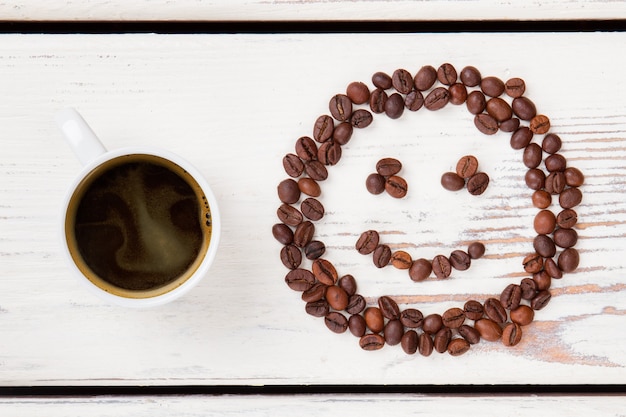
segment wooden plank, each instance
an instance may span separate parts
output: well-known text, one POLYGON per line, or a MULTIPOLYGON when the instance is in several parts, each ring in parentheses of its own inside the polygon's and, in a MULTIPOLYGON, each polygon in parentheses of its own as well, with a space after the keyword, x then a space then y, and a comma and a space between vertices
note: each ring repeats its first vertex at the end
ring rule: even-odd
MULTIPOLYGON (((1 385, 354 384, 624 384, 626 311, 624 161, 626 154, 626 83, 620 72, 625 59, 616 53, 624 43, 624 33, 542 34, 270 35, 164 36, 152 35, 13 35, 0 37, 0 191, 0 381, 1 385), (283 281, 286 271, 278 259, 279 245, 269 234, 277 209, 276 184, 285 177, 280 161, 300 136, 310 134, 315 117, 328 111, 328 99, 355 79, 369 82, 372 72, 408 68, 412 73, 424 64, 438 65, 449 60, 459 68, 472 63, 486 75, 525 78, 528 94, 564 140, 563 154, 586 174, 585 199, 579 210, 580 270, 553 284, 553 300, 524 331, 523 343, 509 350, 498 343, 481 343, 460 359, 437 354, 429 358, 405 355, 398 346, 364 353, 353 336, 331 334, 320 320, 307 315, 299 295, 288 289, 283 281), (184 156, 201 169, 215 189, 224 214, 223 243, 211 273, 193 292, 169 306, 145 311, 131 311, 104 304, 81 288, 69 273, 58 247, 60 203, 79 166, 51 119, 57 108, 77 106, 108 148, 144 144, 165 147, 184 156)), ((483 300, 522 278, 521 258, 532 249, 532 209, 520 153, 509 148, 506 134, 486 137, 476 131, 466 110, 449 106, 437 113, 421 110, 395 121, 379 116, 344 147, 344 157, 322 189, 327 213, 316 232, 328 245, 327 257, 343 273, 352 273, 370 304, 383 294, 394 296, 405 307, 415 304, 424 314, 439 313, 470 298, 483 300), (404 271, 374 269, 370 259, 353 251, 355 239, 366 227, 379 229, 387 243, 408 249, 414 257, 447 253, 477 239, 485 242, 488 254, 469 269, 443 282, 412 283, 404 271), (481 198, 442 191, 438 177, 466 153, 474 153, 493 182, 481 198), (411 192, 403 201, 367 194, 362 183, 382 156, 400 157, 411 192)))

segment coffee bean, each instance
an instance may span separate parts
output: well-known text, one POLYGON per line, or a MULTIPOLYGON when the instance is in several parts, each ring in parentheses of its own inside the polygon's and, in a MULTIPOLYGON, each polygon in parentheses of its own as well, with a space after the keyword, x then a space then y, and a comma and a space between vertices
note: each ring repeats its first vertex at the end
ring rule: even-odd
POLYGON ((443 321, 441 315, 434 313, 427 316, 423 319, 422 327, 425 332, 429 334, 435 334, 441 329, 443 325, 443 321))
POLYGON ((522 326, 528 325, 533 321, 534 317, 534 310, 526 305, 521 305, 510 312, 510 316, 512 321, 522 326))
POLYGON ((316 301, 310 302, 305 303, 305 309, 306 313, 312 316, 317 317, 324 317, 329 314, 330 310, 330 306, 324 299, 316 301))
POLYGON ((412 90, 414 86, 414 82, 413 77, 407 70, 403 69, 396 69, 392 75, 392 85, 399 93, 404 94, 408 94, 412 90))
POLYGON ((391 297, 387 296, 381 296, 378 300, 378 305, 381 312, 385 318, 390 319, 398 319, 400 316, 400 310, 397 304, 391 297))
POLYGON ((458 333, 467 341, 471 344, 475 344, 479 343, 480 339, 480 334, 474 327, 464 324, 464 325, 460 326, 458 330, 458 333))
POLYGON ((309 221, 304 221, 295 227, 293 244, 300 248, 303 248, 311 242, 315 231, 314 225, 309 221))
POLYGON ((329 330, 335 333, 344 333, 348 328, 348 321, 344 315, 340 313, 335 311, 336 312, 331 312, 326 315, 325 319, 325 323, 329 330))
POLYGON ((312 160, 305 163, 305 173, 311 178, 317 181, 322 181, 326 180, 328 176, 328 172, 325 166, 320 162, 316 160, 312 160))
POLYGON ((565 171, 567 162, 564 156, 556 153, 547 157, 544 162, 545 162, 546 169, 550 172, 554 172, 559 171, 557 172, 565 171))
POLYGON ((520 288, 522 292, 522 298, 526 300, 530 300, 536 296, 537 290, 537 284, 533 279, 529 278, 523 278, 520 283, 520 288))
POLYGON ((550 121, 548 117, 544 115, 537 115, 530 120, 529 127, 533 133, 538 134, 544 134, 548 132, 550 128, 550 121))
POLYGON ((434 84, 437 79, 437 71, 433 66, 428 65, 420 68, 420 69, 416 74, 414 78, 414 85, 416 89, 421 91, 425 91, 431 88, 434 84))
POLYGON ((502 341, 505 346, 514 346, 518 344, 521 340, 522 336, 522 329, 519 324, 512 322, 514 323, 507 323, 503 329, 502 336, 502 341))
POLYGON ((502 335, 502 329, 499 324, 488 318, 484 318, 476 321, 474 324, 475 329, 477 330, 482 338, 488 341, 497 341, 502 335))
POLYGON ((577 232, 573 229, 564 228, 560 228, 555 230, 553 236, 555 244, 562 248, 569 248, 575 246, 578 240, 578 236, 577 232))
POLYGON ((531 100, 524 96, 513 99, 512 104, 512 109, 514 114, 522 120, 530 121, 529 120, 536 116, 536 108, 534 104, 531 100))
POLYGON ((535 143, 529 143, 524 149, 523 158, 523 162, 526 167, 531 168, 537 168, 540 164, 542 160, 543 154, 541 147, 535 143))
POLYGON ((451 264, 447 257, 443 255, 436 255, 432 262, 432 270, 436 277, 440 279, 444 279, 449 277, 451 273, 451 264))
POLYGON ((421 355, 426 357, 431 355, 433 350, 433 343, 432 339, 430 335, 426 333, 422 333, 419 337, 418 344, 418 350, 421 355))
POLYGON ((514 98, 520 97, 524 94, 525 90, 525 83, 523 79, 519 78, 511 78, 505 82, 505 92, 509 97, 514 98))
POLYGON ((353 127, 360 128, 364 128, 370 125, 373 119, 372 114, 368 111, 364 109, 356 109, 353 113, 350 119, 350 122, 353 127))
POLYGON ((498 132, 498 122, 491 116, 485 113, 481 113, 476 115, 474 119, 474 123, 478 130, 482 133, 488 135, 492 135, 498 132))
POLYGON ((334 129, 332 138, 334 142, 340 145, 344 145, 348 143, 351 138, 353 131, 353 126, 348 122, 341 122, 334 129))
POLYGON ((291 177, 296 178, 303 174, 304 168, 304 164, 302 160, 295 154, 290 153, 284 156, 282 161, 285 172, 291 177))
POLYGON ((570 209, 579 205, 582 200, 582 194, 580 190, 575 187, 565 189, 560 195, 559 198, 559 203, 562 208, 566 209, 570 209))
POLYGON ((328 286, 318 282, 317 282, 312 286, 303 292, 301 297, 304 302, 313 302, 321 300, 324 298, 328 286))
POLYGON ((365 83, 361 82, 351 82, 347 87, 346 94, 351 100, 355 104, 361 104, 366 103, 369 99, 370 93, 369 89, 365 83))
POLYGON ((370 351, 382 349, 385 343, 384 339, 381 335, 375 334, 366 334, 360 338, 359 345, 363 350, 370 351))
POLYGON ((530 305, 533 310, 539 310, 545 307, 549 302, 551 298, 551 293, 547 290, 541 290, 543 291, 539 291, 531 301, 530 305))
POLYGON ((538 253, 534 253, 528 255, 524 258, 522 263, 525 271, 529 273, 533 273, 538 272, 543 268, 543 259, 538 253))
POLYGON ((312 179, 307 177, 303 177, 298 180, 298 186, 301 192, 305 194, 313 197, 317 197, 321 195, 321 189, 319 185, 316 181, 312 179))
POLYGON ((310 271, 303 269, 298 268, 290 271, 285 277, 285 281, 288 286, 293 290, 298 291, 306 291, 314 285, 315 281, 315 277, 310 271))
POLYGON ((275 239, 280 243, 284 245, 290 245, 293 241, 293 231, 286 224, 278 223, 273 225, 272 229, 272 233, 275 239))
POLYGON ((383 330, 384 339, 386 344, 391 346, 396 345, 401 343, 402 338, 404 334, 404 329, 401 323, 398 319, 394 319, 388 321, 383 330))
POLYGON ((472 155, 466 155, 459 159, 456 166, 456 173, 462 178, 466 179, 472 176, 477 173, 478 167, 478 161, 476 157, 472 155))
POLYGON ((414 261, 413 262, 409 270, 409 275, 412 280, 417 282, 422 281, 429 277, 432 271, 432 266, 431 262, 423 258, 421 258, 414 261))
POLYGON ((486 106, 486 98, 482 92, 478 91, 473 91, 468 94, 466 101, 466 105, 468 110, 471 114, 477 115, 481 113, 485 110, 486 106))
POLYGON ((312 264, 312 271, 315 278, 320 282, 329 286, 333 285, 337 282, 338 276, 337 272, 334 266, 327 260, 321 258, 316 260, 312 264))
POLYGON ((478 172, 468 179, 467 184, 467 188, 470 194, 475 196, 483 194, 487 188, 489 183, 489 177, 486 173, 482 172, 478 172))
POLYGON ((281 250, 280 257, 283 265, 289 269, 295 269, 299 267, 302 261, 302 254, 299 248, 292 244, 284 246, 281 250))
POLYGON ((363 296, 359 294, 355 294, 349 297, 348 305, 346 308, 346 312, 353 314, 358 314, 365 310, 366 302, 363 296))
POLYGON ((541 256, 545 258, 549 258, 553 257, 556 253, 556 247, 554 241, 550 237, 546 235, 540 234, 535 237, 533 241, 533 246, 536 252, 541 256))
POLYGON ((356 243, 355 247, 360 254, 365 255, 372 253, 378 247, 379 239, 379 235, 377 231, 373 230, 369 230, 362 233, 358 239, 356 243))
POLYGON ((584 182, 584 174, 578 169, 574 167, 567 167, 564 172, 566 184, 571 187, 580 187, 584 182))
POLYGON ((279 199, 284 203, 288 204, 292 204, 297 202, 300 198, 301 193, 297 182, 290 178, 281 181, 277 187, 277 191, 279 199))
POLYGON ((465 303, 463 308, 466 318, 473 320, 477 320, 481 318, 484 314, 484 310, 483 305, 479 302, 475 300, 470 300, 465 303))
POLYGON ((553 232, 555 228, 556 224, 556 218, 553 212, 549 210, 545 209, 538 212, 534 219, 533 225, 535 230, 538 234, 549 234, 553 232))
POLYGON ((329 103, 329 109, 331 114, 336 120, 340 121, 344 121, 349 120, 352 113, 352 102, 348 96, 344 94, 337 94, 332 97, 329 103))
POLYGON ((550 193, 544 190, 535 190, 532 195, 532 202, 534 206, 540 209, 545 209, 550 206, 552 202, 552 198, 550 193))
POLYGON ((424 98, 422 94, 419 90, 413 90, 406 95, 405 100, 405 106, 408 110, 413 111, 417 111, 423 106, 424 102, 424 98))
POLYGON ((357 289, 357 284, 355 279, 352 275, 348 274, 339 278, 337 285, 343 289, 346 292, 348 296, 351 296, 355 294, 357 289))
POLYGON ((379 160, 376 164, 376 170, 380 175, 385 176, 391 176, 396 174, 400 171, 402 167, 402 163, 398 160, 394 158, 389 157, 383 158, 379 160))
POLYGON ((400 251, 396 251, 392 254, 391 261, 392 266, 398 269, 409 269, 413 262, 410 254, 404 251, 398 250, 400 251))
POLYGON ((573 248, 566 248, 559 256, 557 262, 559 269, 564 272, 572 272, 578 267, 579 263, 579 254, 577 250, 573 248))
POLYGON ((450 308, 443 313, 442 316, 443 325, 449 328, 453 329, 457 329, 464 323, 465 319, 465 314, 463 310, 459 308, 450 308))
POLYGON ((348 320, 348 328, 351 333, 355 336, 360 338, 365 334, 367 329, 366 324, 364 318, 360 315, 356 314, 350 316, 348 320))
POLYGON ((450 329, 446 327, 442 327, 434 336, 433 341, 434 349, 439 353, 444 353, 447 349, 452 337, 452 333, 450 329))
POLYGON ((370 94, 369 104, 370 108, 373 113, 379 114, 384 113, 386 103, 388 99, 388 94, 384 90, 380 89, 376 89, 370 94))
POLYGON ((377 195, 382 193, 385 189, 385 184, 386 180, 383 176, 377 173, 372 173, 367 177, 366 182, 366 187, 368 191, 372 194, 377 195))
POLYGON ((523 149, 529 145, 533 137, 533 132, 527 127, 523 126, 516 130, 512 135, 510 141, 510 146, 514 149, 518 150, 523 149))
POLYGON ((467 66, 462 69, 460 74, 460 78, 463 83, 464 84, 469 87, 474 87, 480 84, 481 80, 481 75, 478 69, 472 66, 467 66))
POLYGON ((468 253, 471 259, 478 259, 482 257, 484 255, 485 251, 485 245, 480 242, 472 242, 468 247, 468 253))
POLYGON ((333 309, 338 311, 343 310, 348 306, 348 296, 346 292, 341 288, 335 285, 328 287, 326 291, 325 298, 326 300, 333 309))
POLYGON ((502 292, 500 296, 500 302, 503 307, 508 310, 513 310, 517 308, 520 304, 522 296, 522 291, 520 286, 513 284, 509 284, 502 292))
POLYGON ((471 263, 471 257, 465 252, 461 250, 454 250, 451 254, 449 258, 452 267, 457 270, 462 271, 466 270, 470 267, 471 263))
POLYGON ((562 228, 571 228, 575 226, 577 222, 577 214, 575 210, 569 209, 565 209, 558 213, 556 219, 557 225, 562 228))
POLYGON ((411 328, 418 328, 422 326, 423 320, 423 314, 418 310, 413 308, 409 308, 404 310, 400 313, 400 320, 402 324, 406 327, 411 328))
POLYGON ((442 175, 441 180, 441 184, 444 189, 451 191, 457 191, 462 189, 465 185, 465 180, 456 173, 454 172, 447 172, 442 175))
POLYGON ((466 100, 468 95, 465 85, 458 83, 454 83, 449 87, 450 99, 450 103, 455 105, 459 105, 464 104, 466 100))
POLYGON ((498 97, 495 97, 488 100, 486 106, 487 113, 499 122, 502 122, 512 118, 512 110, 508 103, 504 100, 498 97))
POLYGON ((372 82, 376 87, 384 90, 388 89, 392 87, 392 77, 387 74, 383 72, 376 72, 372 77, 372 82))
POLYGON ((289 226, 296 226, 301 223, 303 219, 303 215, 299 210, 292 206, 287 204, 282 204, 277 210, 277 217, 285 224, 289 226))
POLYGON ((533 274, 533 278, 532 279, 536 282, 537 286, 537 290, 540 291, 549 289, 551 285, 551 278, 549 274, 544 270, 533 274))
POLYGON ((546 177, 544 186, 546 191, 553 195, 560 194, 564 190, 566 185, 565 180, 565 176, 563 172, 552 172, 546 177))
POLYGON ((497 323, 502 323, 506 322, 507 318, 507 314, 505 309, 499 300, 495 298, 491 297, 486 300, 483 306, 485 314, 487 317, 497 323))
POLYGON ((340 145, 331 140, 328 140, 321 145, 318 150, 318 160, 323 164, 332 166, 337 164, 341 158, 342 154, 342 149, 340 145))
POLYGON ((553 154, 557 152, 561 149, 562 142, 559 136, 555 134, 551 133, 545 136, 542 142, 542 149, 549 154, 553 154))
POLYGON ((449 102, 450 95, 447 89, 443 87, 437 87, 430 91, 427 95, 424 102, 424 106, 429 110, 434 111, 441 109, 449 102))
POLYGON ((296 155, 302 160, 306 162, 309 161, 316 160, 318 155, 318 151, 317 146, 311 137, 304 136, 299 138, 296 142, 295 147, 296 155))
POLYGON ((551 259, 546 259, 544 263, 544 269, 552 278, 559 279, 563 277, 563 274, 554 259, 550 258, 551 259))
POLYGON ((307 198, 301 202, 301 208, 302 214, 310 220, 317 221, 323 218, 325 212, 324 208, 322 204, 319 200, 312 198, 307 198))
POLYGON ((382 268, 388 265, 391 259, 391 250, 388 245, 381 244, 377 246, 373 253, 373 261, 374 265, 378 268, 382 268))
POLYGON ((316 141, 321 143, 326 141, 332 137, 333 132, 334 128, 334 124, 333 120, 330 116, 326 115, 320 115, 316 120, 314 124, 313 133, 313 137, 316 141))
POLYGON ((512 117, 509 119, 501 122, 499 126, 500 130, 503 132, 509 132, 507 133, 515 132, 520 126, 520 121, 518 118, 512 117))
POLYGON ((395 198, 401 198, 405 197, 408 191, 408 186, 406 180, 400 176, 394 175, 386 179, 385 185, 385 189, 387 193, 391 196, 395 198))
POLYGON ((418 348, 419 338, 418 334, 414 330, 410 330, 405 332, 402 338, 400 343, 402 348, 405 353, 411 355, 416 353, 418 348))
POLYGON ((403 113, 405 106, 404 102, 404 98, 398 93, 392 93, 388 98, 385 104, 384 109, 385 113, 388 117, 392 119, 396 119, 400 117, 403 113))
POLYGON ((448 345, 447 352, 452 356, 459 356, 465 353, 470 350, 470 345, 468 341, 462 338, 455 338, 450 341, 448 345))
POLYGON ((437 77, 440 82, 445 85, 450 85, 456 82, 457 78, 457 74, 456 70, 452 64, 448 63, 444 63, 438 68, 437 73, 437 77))
POLYGON ((364 316, 367 326, 372 332, 377 333, 381 332, 384 327, 384 318, 379 308, 375 307, 367 307, 364 312, 364 316))
POLYGON ((530 169, 526 172, 525 177, 525 182, 528 187, 533 190, 539 190, 543 188, 545 184, 546 175, 541 169, 535 168, 534 169, 530 169))
POLYGON ((505 90, 505 86, 503 81, 496 77, 490 76, 482 79, 480 86, 482 91, 487 95, 493 97, 497 97, 503 94, 505 90))

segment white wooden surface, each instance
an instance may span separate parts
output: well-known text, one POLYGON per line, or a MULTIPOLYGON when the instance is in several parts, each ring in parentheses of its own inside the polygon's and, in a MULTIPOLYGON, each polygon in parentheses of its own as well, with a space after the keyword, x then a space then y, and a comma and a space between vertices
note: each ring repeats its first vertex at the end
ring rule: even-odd
POLYGON ((529 2, 525 1, 483 0, 456 1, 446 0, 362 0, 356 1, 328 0, 178 0, 174 2, 167 0, 86 0, 75 2, 64 0, 15 0, 0 2, 0 18, 10 20, 178 20, 235 21, 258 20, 270 21, 325 20, 337 21, 356 20, 424 20, 428 21, 445 20, 552 20, 617 19, 626 17, 626 2, 619 0, 586 1, 582 0, 546 0, 529 2))
MULTIPOLYGON (((624 33, 546 34, 353 35, 228 35, 176 36, 140 35, 92 36, 0 35, 0 386, 39 385, 326 384, 625 384, 626 310, 624 164, 626 156, 626 82, 623 77, 624 58, 615 54, 626 42, 624 33), (458 67, 474 64, 486 75, 524 77, 531 97, 565 140, 563 155, 586 173, 585 200, 579 211, 581 269, 554 284, 554 298, 514 349, 484 341, 459 359, 437 354, 427 358, 405 355, 398 346, 371 353, 360 350, 354 336, 331 334, 319 320, 305 314, 299 295, 286 287, 278 246, 269 233, 277 209, 276 184, 285 177, 280 162, 299 136, 309 134, 315 117, 327 111, 327 100, 353 80, 369 81, 372 72, 403 67, 415 72, 423 64, 438 65, 448 60, 458 67), (55 109, 70 105, 77 107, 108 147, 149 144, 170 148, 198 166, 214 186, 224 215, 223 244, 211 273, 193 292, 171 305, 146 311, 131 311, 102 303, 79 286, 63 263, 58 244, 60 202, 79 165, 52 121, 55 109)), ((468 111, 450 106, 438 113, 418 112, 393 121, 377 116, 372 127, 355 135, 325 185, 323 198, 328 214, 318 229, 341 273, 353 273, 368 300, 385 293, 416 304, 424 313, 441 312, 471 296, 480 299, 500 292, 508 282, 519 282, 521 257, 531 249, 533 215, 519 152, 510 149, 507 136, 484 137, 474 129, 468 111), (402 271, 376 269, 352 248, 358 234, 373 223, 391 243, 406 246, 413 254, 427 257, 479 239, 487 244, 488 256, 446 282, 412 283, 402 271), (379 157, 396 155, 403 161, 412 194, 401 202, 369 195, 361 184, 379 157), (442 172, 452 168, 459 156, 472 151, 493 181, 481 199, 442 191, 437 181, 442 172)))

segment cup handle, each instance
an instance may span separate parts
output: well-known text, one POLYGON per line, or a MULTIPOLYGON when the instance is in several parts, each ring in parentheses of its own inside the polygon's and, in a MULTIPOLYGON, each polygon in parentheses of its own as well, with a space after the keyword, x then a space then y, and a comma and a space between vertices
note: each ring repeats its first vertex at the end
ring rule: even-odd
POLYGON ((55 119, 69 145, 73 150, 82 164, 85 165, 106 152, 106 149, 92 130, 79 113, 73 108, 65 108, 56 113, 55 119))

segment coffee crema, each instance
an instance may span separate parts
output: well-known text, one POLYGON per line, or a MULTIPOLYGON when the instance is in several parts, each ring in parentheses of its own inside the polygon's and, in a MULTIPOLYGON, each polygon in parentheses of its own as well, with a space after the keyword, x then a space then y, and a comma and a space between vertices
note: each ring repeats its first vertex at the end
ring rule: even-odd
POLYGON ((107 292, 131 298, 147 298, 163 294, 184 283, 200 265, 208 249, 212 231, 210 207, 200 186, 184 169, 167 159, 147 154, 132 154, 115 158, 102 164, 89 173, 78 186, 70 201, 65 221, 66 237, 70 252, 77 266, 90 281, 107 292))

